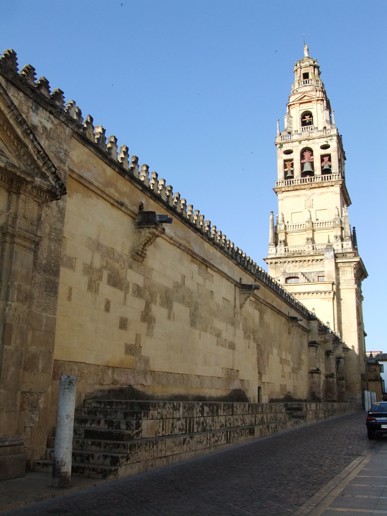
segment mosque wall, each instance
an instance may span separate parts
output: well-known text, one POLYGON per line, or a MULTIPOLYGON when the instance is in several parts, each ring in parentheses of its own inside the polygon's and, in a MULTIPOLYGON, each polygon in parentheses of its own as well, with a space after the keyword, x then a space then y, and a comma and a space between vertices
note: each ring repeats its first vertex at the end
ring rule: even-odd
POLYGON ((92 116, 84 118, 73 100, 65 105, 62 91, 52 90, 46 78, 36 79, 34 69, 28 65, 19 72, 15 53, 7 51, 0 61, 0 115, 1 317, 0 438, 5 442, 11 435, 22 437, 30 462, 42 454, 55 425, 58 384, 61 374, 77 376, 77 403, 96 391, 130 387, 144 397, 157 399, 232 400, 264 403, 283 399, 344 401, 342 368, 337 371, 335 359, 344 360, 345 345, 307 309, 281 287, 207 219, 145 165, 139 165, 137 156, 129 156, 125 145, 118 148, 115 136, 106 137, 104 127, 94 126, 92 116))

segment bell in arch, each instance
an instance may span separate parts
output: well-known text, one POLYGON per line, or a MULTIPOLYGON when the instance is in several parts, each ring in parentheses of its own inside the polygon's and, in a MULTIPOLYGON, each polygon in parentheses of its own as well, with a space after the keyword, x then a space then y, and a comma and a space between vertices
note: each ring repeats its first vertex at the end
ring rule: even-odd
POLYGON ((309 175, 313 176, 314 174, 313 166, 312 164, 314 159, 313 154, 313 152, 309 149, 305 149, 302 153, 302 155, 303 159, 301 160, 302 168, 302 176, 309 176, 309 175))
POLYGON ((304 175, 313 175, 314 173, 313 168, 311 162, 306 162, 303 164, 302 173, 304 175))
POLYGON ((293 177, 293 171, 291 170, 287 170, 286 172, 285 179, 292 179, 293 177))
POLYGON ((321 168, 322 174, 328 174, 332 172, 331 165, 330 156, 323 156, 322 159, 321 168))
POLYGON ((285 161, 284 166, 284 174, 285 180, 290 179, 292 179, 294 176, 293 161, 291 160, 287 160, 289 161, 285 161))

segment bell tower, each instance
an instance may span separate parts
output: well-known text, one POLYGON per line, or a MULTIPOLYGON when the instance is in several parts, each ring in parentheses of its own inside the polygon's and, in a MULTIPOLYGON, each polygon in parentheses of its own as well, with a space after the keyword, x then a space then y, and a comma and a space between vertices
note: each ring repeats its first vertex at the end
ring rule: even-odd
POLYGON ((275 144, 277 149, 277 179, 274 189, 278 199, 278 215, 270 214, 269 247, 267 259, 268 272, 344 341, 351 352, 350 369, 346 373, 346 384, 350 395, 358 399, 362 390, 361 379, 365 371, 365 346, 362 310, 362 282, 368 275, 358 251, 355 228, 350 227, 348 209, 351 203, 345 180, 345 154, 341 137, 336 126, 333 112, 320 75, 320 67, 316 59, 310 57, 308 46, 304 45, 304 57, 295 63, 294 78, 287 106, 283 131, 278 121, 275 144))

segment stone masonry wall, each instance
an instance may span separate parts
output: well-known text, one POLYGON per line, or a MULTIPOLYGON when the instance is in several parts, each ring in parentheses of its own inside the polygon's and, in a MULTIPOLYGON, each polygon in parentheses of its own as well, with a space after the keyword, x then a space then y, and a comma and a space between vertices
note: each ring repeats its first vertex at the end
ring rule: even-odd
POLYGON ((283 289, 237 246, 145 164, 140 166, 137 156, 130 156, 125 145, 118 148, 116 136, 106 137, 103 126, 95 126, 91 115, 84 118, 73 100, 65 105, 63 91, 51 89, 46 78, 36 80, 35 71, 29 64, 19 71, 15 52, 7 50, 0 60, 0 158, 2 236, 0 254, 5 265, 1 286, 0 398, 3 415, 0 437, 16 434, 24 438, 31 461, 40 455, 55 424, 58 380, 61 374, 74 374, 78 380, 78 401, 97 390, 132 386, 145 394, 160 398, 180 396, 189 399, 225 397, 232 391, 241 392, 252 402, 287 398, 336 400, 345 378, 338 376, 335 364, 344 359, 344 344, 310 312, 283 289), (11 271, 15 280, 10 291, 7 271, 11 271), (312 325, 318 326, 310 349, 312 325), (18 246, 18 254, 13 254, 15 241, 18 246))
POLYGON ((168 465, 222 448, 265 436, 330 417, 339 416, 353 411, 354 407, 347 403, 280 403, 258 404, 231 402, 193 402, 127 401, 114 399, 91 399, 85 401, 82 409, 77 410, 75 437, 75 449, 73 458, 77 474, 92 476, 105 476, 116 477, 136 474, 156 467, 168 465), (123 428, 128 428, 125 432, 125 440, 118 442, 113 440, 108 447, 106 443, 111 425, 106 413, 119 417, 128 414, 132 414, 132 424, 121 425, 118 434, 124 434, 123 428), (104 441, 98 441, 98 432, 106 433, 104 441), (121 458, 109 457, 110 453, 119 453, 121 458), (95 436, 88 438, 87 433, 95 436))

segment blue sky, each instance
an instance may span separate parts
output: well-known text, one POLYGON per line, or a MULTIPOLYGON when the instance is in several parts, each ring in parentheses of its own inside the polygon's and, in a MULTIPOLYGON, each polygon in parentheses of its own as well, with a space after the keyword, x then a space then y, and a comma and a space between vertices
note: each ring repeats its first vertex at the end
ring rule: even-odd
POLYGON ((0 52, 12 47, 17 53, 20 68, 28 63, 36 67, 37 77, 46 76, 52 88, 61 87, 67 100, 75 99, 84 116, 91 113, 95 123, 105 126, 107 135, 114 135, 145 163, 208 218, 238 246, 266 269, 263 259, 267 254, 269 212, 277 210, 277 199, 272 189, 276 179, 276 153, 274 143, 277 117, 282 123, 293 77, 293 65, 303 54, 304 38, 308 44, 311 56, 318 59, 324 82, 346 150, 346 179, 352 202, 349 212, 351 225, 356 227, 360 252, 369 274, 363 285, 367 349, 387 350, 384 322, 387 286, 386 261, 387 170, 384 134, 387 118, 387 0, 332 0, 318 1, 252 0, 0 0, 0 52))

